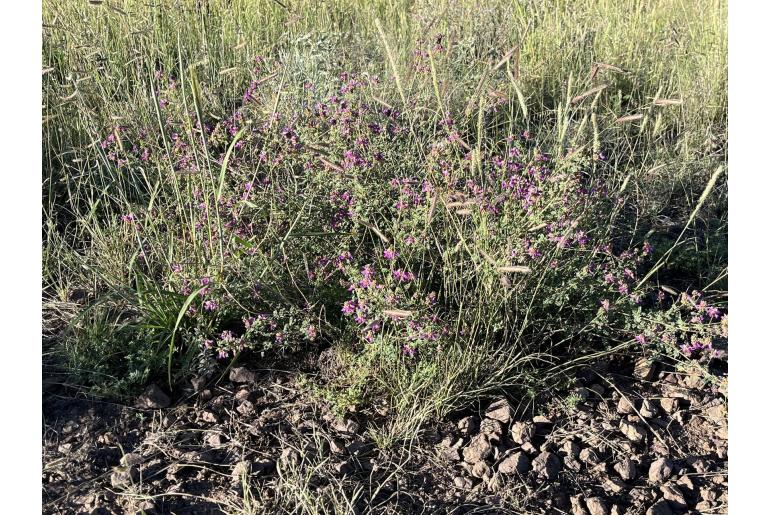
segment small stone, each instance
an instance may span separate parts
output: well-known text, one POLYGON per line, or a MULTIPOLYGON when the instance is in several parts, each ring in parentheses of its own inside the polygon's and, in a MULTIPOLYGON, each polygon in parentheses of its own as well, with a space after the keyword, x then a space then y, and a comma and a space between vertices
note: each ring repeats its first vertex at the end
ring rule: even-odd
POLYGON ((699 474, 704 474, 709 471, 708 465, 703 459, 699 458, 691 462, 691 467, 699 474))
MULTIPOLYGON (((334 437, 330 439, 330 449, 332 453, 337 454, 343 454, 346 450, 345 443, 342 439, 334 437)), ((448 449, 452 449, 451 447, 448 449)))
POLYGON ((492 447, 487 436, 488 435, 481 434, 472 438, 468 446, 463 449, 463 455, 464 459, 467 463, 474 464, 487 458, 492 454, 492 447))
POLYGON ((562 450, 565 456, 569 456, 574 458, 578 456, 581 450, 579 445, 575 441, 567 440, 562 446, 562 450))
POLYGON ((590 515, 609 515, 609 509, 605 501, 600 497, 592 497, 586 499, 586 505, 590 515))
POLYGON ((206 377, 196 376, 191 379, 191 384, 193 388, 194 392, 198 393, 199 392, 204 388, 207 382, 206 377))
POLYGON ((655 362, 648 358, 640 358, 635 364, 633 374, 637 379, 645 381, 652 379, 654 375, 655 367, 655 362))
POLYGON ((701 501, 696 504, 695 508, 696 512, 710 513, 712 505, 711 502, 707 501, 701 501))
POLYGON ((170 404, 170 398, 154 383, 148 386, 147 388, 137 400, 135 405, 137 408, 148 409, 160 409, 168 407, 170 404))
POLYGON ((640 413, 643 417, 650 418, 654 417, 658 414, 658 409, 654 402, 648 399, 645 399, 642 404, 640 409, 640 413))
POLYGON ((593 465, 597 464, 600 460, 599 455, 593 449, 589 448, 582 449, 579 454, 579 457, 582 462, 588 465, 593 465))
POLYGON ((483 461, 479 461, 473 465, 472 470, 472 476, 479 478, 484 478, 488 479, 492 477, 492 472, 489 466, 483 461))
POLYGON ((619 505, 613 505, 610 512, 610 515, 622 515, 623 512, 619 505))
POLYGON ((475 432, 478 427, 478 420, 476 416, 468 416, 459 420, 457 425, 459 430, 462 434, 467 436, 471 435, 475 432))
POLYGON ((548 452, 544 452, 540 454, 533 460, 532 465, 533 469, 537 476, 549 480, 555 480, 561 468, 561 462, 555 454, 548 452))
POLYGON ((251 393, 249 389, 247 388, 242 388, 237 391, 235 395, 235 399, 239 401, 247 400, 251 400, 251 393))
POLYGON ((691 491, 694 491, 695 487, 694 483, 693 482, 689 476, 685 475, 683 475, 677 480, 677 484, 691 491))
POLYGON ((225 442, 225 438, 222 434, 218 433, 214 433, 208 437, 207 442, 211 447, 218 447, 222 446, 225 442))
POLYGON ((574 515, 589 515, 588 511, 584 506, 581 494, 576 496, 572 496, 570 499, 571 509, 572 507, 571 513, 574 515))
POLYGON ((236 408, 237 412, 244 416, 248 416, 254 412, 254 408, 253 403, 247 400, 243 400, 236 408))
POLYGON ((133 484, 138 478, 138 471, 135 467, 123 466, 113 467, 110 479, 110 481, 113 488, 124 488, 133 484))
POLYGON ((219 421, 219 417, 214 413, 210 411, 206 410, 202 412, 201 412, 198 418, 202 421, 204 422, 211 423, 218 423, 219 421))
POLYGON ((544 416, 540 415, 533 417, 533 422, 537 425, 549 425, 552 423, 550 419, 544 416))
POLYGON ((534 424, 529 422, 517 422, 512 424, 510 432, 511 436, 515 443, 521 445, 526 442, 530 442, 534 436, 535 432, 534 424))
POLYGON ((717 499, 717 495, 715 491, 709 488, 702 487, 699 491, 701 499, 705 501, 714 501, 717 499))
POLYGON ((200 394, 200 399, 205 402, 209 400, 213 397, 213 392, 209 389, 204 389, 200 394))
POLYGON ((68 454, 72 451, 73 445, 74 444, 67 442, 69 443, 65 443, 58 446, 58 452, 62 454, 68 454))
POLYGON ((504 486, 504 481, 500 474, 494 474, 488 482, 487 487, 489 491, 493 493, 497 493, 501 491, 504 486))
POLYGON ((623 420, 620 423, 619 428, 622 433, 631 441, 635 443, 639 443, 645 440, 646 434, 646 430, 641 425, 623 420))
POLYGON ((498 438, 502 435, 503 431, 503 427, 501 422, 495 419, 485 418, 481 423, 480 428, 480 432, 498 438))
POLYGON ((516 473, 523 474, 529 470, 530 466, 530 460, 523 452, 517 452, 505 458, 498 466, 498 471, 503 474, 512 474, 516 473))
POLYGON ((673 471, 673 462, 667 458, 659 458, 650 465, 648 476, 651 482, 656 483, 661 483, 670 477, 673 471))
POLYGON ((673 513, 667 502, 664 500, 660 500, 647 509, 645 513, 647 515, 673 515, 673 513))
POLYGON ((512 418, 514 414, 514 411, 507 399, 501 399, 490 405, 485 415, 488 418, 496 420, 504 424, 509 422, 512 418))
POLYGON ((675 509, 684 509, 688 506, 683 493, 676 485, 668 484, 661 487, 660 489, 664 499, 675 509))
POLYGON ((619 414, 634 414, 635 412, 634 404, 626 397, 622 396, 618 402, 618 406, 617 410, 619 414))
POLYGON ((616 478, 608 477, 604 484, 604 488, 608 491, 614 493, 619 493, 625 490, 628 487, 623 482, 616 478))
POLYGON ((531 442, 525 442, 525 443, 521 445, 521 449, 526 452, 530 454, 537 452, 537 450, 531 442))
POLYGON ((336 420, 332 425, 332 429, 341 433, 350 434, 356 434, 360 428, 359 424, 355 421, 351 419, 344 419, 342 420, 336 420))
POLYGON ((465 490, 470 490, 473 486, 473 482, 469 478, 462 476, 456 476, 453 481, 454 485, 458 488, 465 490))
POLYGON ((671 398, 667 397, 660 400, 660 405, 663 411, 669 415, 679 410, 679 398, 671 398))
POLYGON ((257 377, 255 373, 251 371, 244 367, 235 367, 230 369, 229 378, 231 382, 238 383, 257 383, 257 377))
POLYGON ((124 467, 133 467, 139 465, 144 462, 144 458, 140 454, 134 453, 127 453, 122 456, 120 460, 120 465, 124 467))
POLYGON ((624 481, 628 481, 632 480, 636 477, 637 473, 636 466, 633 460, 626 458, 621 461, 615 464, 614 469, 618 474, 624 481))

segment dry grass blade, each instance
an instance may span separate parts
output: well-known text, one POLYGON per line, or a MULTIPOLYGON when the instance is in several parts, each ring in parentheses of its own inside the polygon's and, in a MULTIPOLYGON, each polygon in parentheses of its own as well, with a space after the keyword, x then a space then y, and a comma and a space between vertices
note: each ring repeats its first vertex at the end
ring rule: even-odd
POLYGON ((511 273, 532 274, 532 269, 527 266, 520 265, 518 266, 503 266, 498 268, 498 272, 503 273, 511 273))
POLYGON ((592 95, 600 92, 604 90, 607 86, 606 84, 602 84, 574 97, 571 101, 572 104, 576 104, 592 95))
POLYGON ((653 101, 653 105, 660 106, 676 105, 680 105, 684 102, 683 101, 682 99, 657 99, 653 101))
POLYGON ((397 309, 392 309, 388 310, 383 310, 383 314, 392 318, 397 319, 403 319, 411 317, 414 313, 412 311, 397 309))
POLYGON ((643 118, 643 114, 635 114, 633 115, 629 115, 621 117, 616 119, 616 123, 621 124, 639 120, 643 118))

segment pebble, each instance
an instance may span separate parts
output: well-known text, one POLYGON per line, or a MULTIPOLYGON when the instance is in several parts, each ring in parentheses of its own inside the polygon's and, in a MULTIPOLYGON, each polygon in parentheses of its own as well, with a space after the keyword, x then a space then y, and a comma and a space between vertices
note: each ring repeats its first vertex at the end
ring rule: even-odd
POLYGON ((646 515, 673 515, 673 513, 667 502, 664 500, 660 500, 647 509, 646 515))
POLYGON ((543 479, 552 480, 556 479, 561 469, 561 462, 555 454, 548 452, 544 452, 540 454, 533 460, 532 465, 534 472, 543 479))
POLYGON ((488 435, 481 434, 472 438, 468 446, 463 449, 463 457, 465 462, 472 464, 484 460, 492 454, 492 447, 487 436, 488 435))
POLYGON ((614 469, 618 474, 624 481, 628 481, 632 480, 636 477, 637 473, 636 466, 633 460, 626 458, 621 461, 615 464, 614 469))
POLYGON ((511 436, 515 443, 521 445, 527 442, 530 442, 534 436, 535 432, 534 424, 529 422, 517 422, 512 424, 510 432, 511 436))
POLYGON ((170 399, 156 384, 152 383, 147 388, 138 398, 135 405, 137 408, 150 409, 160 409, 168 407, 170 404, 170 399))
POLYGON ((650 465, 648 476, 650 481, 654 483, 661 483, 670 477, 673 471, 673 462, 667 458, 659 458, 650 465))
POLYGON ((468 436, 474 433, 478 427, 478 420, 476 416, 466 416, 458 421, 457 425, 460 432, 464 435, 468 436))
POLYGON ((255 373, 251 371, 244 367, 234 367, 230 369, 229 378, 231 382, 238 383, 253 383, 257 382, 257 377, 255 373))
POLYGON ((523 452, 517 452, 505 458, 498 466, 498 471, 503 474, 511 474, 515 473, 524 474, 530 469, 530 460, 523 452))
POLYGON ((489 406, 485 415, 488 418, 496 420, 504 424, 508 423, 512 418, 514 414, 514 411, 507 399, 500 399, 489 406))
POLYGON ((646 436, 646 430, 640 425, 632 422, 624 421, 620 422, 619 428, 622 433, 631 441, 635 443, 639 443, 643 441, 646 436))
POLYGON ((586 499, 586 505, 590 515, 609 515, 609 509, 605 501, 600 497, 591 497, 586 499))
POLYGON ((684 509, 688 506, 683 493, 676 485, 670 484, 662 486, 660 490, 665 500, 675 509, 684 509))

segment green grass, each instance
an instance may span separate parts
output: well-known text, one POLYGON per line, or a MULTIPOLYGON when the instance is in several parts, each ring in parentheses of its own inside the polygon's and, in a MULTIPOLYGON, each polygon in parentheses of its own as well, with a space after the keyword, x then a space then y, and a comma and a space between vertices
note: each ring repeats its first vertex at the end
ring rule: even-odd
MULTIPOLYGON (((670 1, 477 2, 455 1, 295 1, 284 7, 274 0, 177 2, 45 2, 43 6, 43 269, 45 302, 52 306, 83 297, 54 348, 79 380, 111 395, 129 395, 151 378, 173 382, 217 366, 211 352, 200 350, 207 339, 223 330, 244 331, 240 319, 268 312, 276 328, 261 320, 248 333, 251 358, 313 347, 320 341, 338 348, 339 372, 322 388, 341 409, 385 399, 392 414, 381 422, 376 436, 384 446, 417 433, 425 422, 500 389, 516 388, 529 400, 568 369, 611 352, 638 352, 632 336, 664 325, 672 338, 656 340, 656 349, 679 359, 678 343, 693 337, 716 337, 712 325, 691 327, 685 301, 639 307, 622 303, 608 317, 596 310, 608 287, 590 281, 583 271, 598 255, 557 249, 547 256, 562 265, 535 268, 531 274, 501 273, 499 268, 514 265, 508 253, 522 238, 564 215, 556 200, 571 192, 573 174, 607 190, 607 197, 572 213, 594 240, 630 250, 649 240, 657 250, 638 270, 640 277, 653 270, 640 292, 651 295, 658 286, 703 290, 710 302, 723 308, 726 301, 726 205, 727 59, 726 2, 670 1), (402 215, 389 210, 388 181, 412 177, 440 182, 438 159, 444 159, 462 177, 490 187, 490 156, 513 148, 506 136, 530 132, 529 145, 551 154, 559 179, 545 186, 549 200, 527 215, 512 209, 498 219, 482 212, 458 213, 446 197, 402 215), (437 314, 446 329, 438 349, 426 343, 417 360, 405 360, 398 351, 407 340, 392 323, 370 343, 339 311, 348 294, 339 279, 352 279, 367 262, 389 272, 398 264, 415 271, 416 280, 408 287, 379 278, 401 301, 392 306, 383 298, 369 299, 380 308, 437 314), (373 79, 348 99, 353 105, 392 106, 404 130, 391 140, 371 138, 386 163, 365 174, 302 173, 306 160, 340 163, 351 142, 335 128, 313 125, 312 105, 339 90, 342 72, 373 79), (224 305, 212 314, 188 314, 190 304, 203 311, 197 288, 169 270, 181 262, 187 278, 212 277, 214 294, 224 305), (285 152, 279 129, 293 115, 304 147, 280 163, 259 161, 257 149, 285 152), (354 213, 341 230, 330 230, 320 222, 336 207, 330 196, 348 190, 355 199, 354 213), (327 280, 306 278, 314 257, 352 252, 352 261, 327 280), (254 222, 258 230, 252 236, 224 236, 231 208, 254 222), (198 122, 219 126, 239 108, 245 119, 236 134, 200 132, 198 122), (152 157, 118 166, 109 154, 128 155, 133 142, 152 150, 152 157), (439 121, 451 117, 463 142, 430 152, 448 136, 439 121), (238 200, 244 181, 269 178, 247 201, 238 200), (183 151, 199 172, 185 176, 174 171, 183 151), (250 81, 260 82, 248 107, 240 104, 250 81), (400 262, 383 261, 382 249, 397 245, 400 262), (415 299, 438 293, 434 312, 415 299), (204 219, 191 201, 197 194, 209 215, 204 219), (120 221, 128 213, 139 215, 140 227, 120 221), (420 236, 413 250, 402 250, 410 234, 420 236), (110 134, 118 137, 105 149, 100 145, 110 134)), ((625 258, 614 256, 601 264, 623 270, 625 258)), ((535 160, 536 148, 526 148, 525 158, 535 160)))

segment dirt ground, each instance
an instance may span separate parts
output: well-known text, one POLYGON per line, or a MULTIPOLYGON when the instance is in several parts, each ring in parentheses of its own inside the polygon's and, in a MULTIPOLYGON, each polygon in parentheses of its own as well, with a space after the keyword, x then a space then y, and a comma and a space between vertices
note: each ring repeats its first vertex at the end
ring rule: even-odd
POLYGON ((541 513, 610 514, 727 513, 727 428, 726 373, 709 385, 699 374, 678 372, 659 363, 607 363, 579 373, 577 385, 566 400, 552 402, 535 414, 504 398, 486 404, 483 409, 458 413, 425 431, 419 439, 394 449, 380 449, 370 436, 368 419, 336 419, 321 401, 311 401, 292 371, 234 369, 221 384, 199 378, 170 398, 157 386, 137 401, 143 408, 89 399, 60 386, 43 389, 43 512, 50 514, 143 513, 348 513, 541 513))

